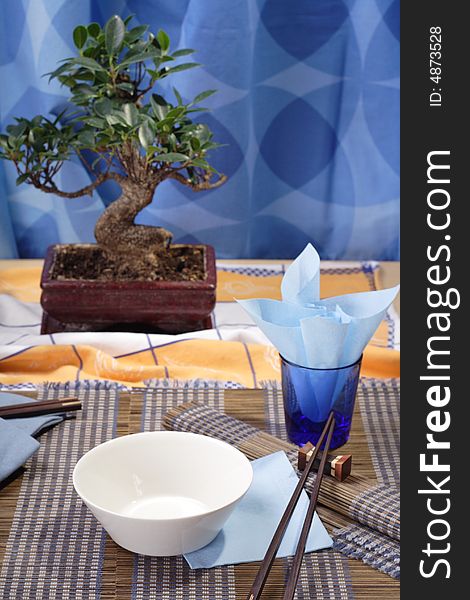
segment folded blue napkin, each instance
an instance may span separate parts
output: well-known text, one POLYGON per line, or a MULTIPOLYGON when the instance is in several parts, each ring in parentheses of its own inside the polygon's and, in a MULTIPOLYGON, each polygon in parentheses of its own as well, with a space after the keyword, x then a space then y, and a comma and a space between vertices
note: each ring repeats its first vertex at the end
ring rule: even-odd
MULTIPOLYGON (((0 482, 6 478, 25 463, 38 449, 40 445, 38 441, 32 436, 37 434, 45 428, 63 421, 63 414, 52 414, 25 418, 11 419, 4 419, 0 418, 0 482)), ((0 406, 3 407, 16 404, 32 402, 31 398, 11 393, 4 392, 0 392, 0 406)))
MULTIPOLYGON (((220 533, 210 544, 199 550, 185 555, 186 560, 191 568, 209 568, 217 566, 262 560, 289 500, 298 482, 298 478, 284 452, 277 452, 252 462, 254 477, 250 489, 237 505, 220 533)), ((303 491, 278 552, 278 558, 294 555, 308 505, 308 496, 303 491)), ((331 547, 333 542, 316 513, 306 543, 306 552, 331 547)))
POLYGON ((382 290, 349 294, 320 300, 320 258, 312 245, 308 244, 304 250, 289 267, 286 271, 281 284, 282 300, 258 299, 243 300, 239 302, 283 357, 291 362, 304 367, 323 369, 337 368, 352 364, 359 359, 364 349, 385 315, 386 311, 396 296, 400 286, 382 290))

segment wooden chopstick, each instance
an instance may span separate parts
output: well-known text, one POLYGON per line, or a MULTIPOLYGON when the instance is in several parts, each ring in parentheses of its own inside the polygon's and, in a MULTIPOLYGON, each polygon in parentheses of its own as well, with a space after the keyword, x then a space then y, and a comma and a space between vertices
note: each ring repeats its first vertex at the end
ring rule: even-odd
POLYGON ((68 397, 64 398, 59 398, 43 400, 33 400, 30 402, 24 403, 12 404, 5 406, 0 406, 0 412, 4 411, 8 411, 11 409, 15 409, 23 407, 36 406, 46 406, 50 404, 56 404, 60 402, 78 401, 77 397, 68 397))
POLYGON ((299 576, 307 539, 309 533, 315 510, 321 483, 335 424, 334 417, 329 427, 327 440, 322 455, 319 469, 318 469, 307 512, 302 528, 292 566, 286 586, 283 600, 292 600, 294 597, 297 583, 299 576))
POLYGON ((76 398, 65 398, 60 399, 37 401, 0 407, 0 418, 14 418, 29 417, 50 414, 76 410, 80 410, 82 407, 81 401, 76 398))
MULTIPOLYGON (((313 452, 301 476, 295 489, 283 514, 255 578, 247 598, 249 600, 257 600, 261 594, 285 532, 303 490, 306 480, 314 465, 318 453, 322 445, 327 434, 332 433, 334 426, 334 417, 333 412, 331 412, 313 452)), ((329 446, 328 442, 328 448, 325 447, 322 456, 322 460, 326 461, 329 446)), ((321 477, 324 467, 324 463, 320 465, 322 470, 317 474, 317 480, 321 481, 321 477)), ((304 557, 302 552, 300 560, 304 557)), ((331 442, 331 435, 329 435, 329 439, 331 442)), ((320 483, 317 484, 319 489, 320 483)), ((316 494, 318 497, 318 490, 316 494)))

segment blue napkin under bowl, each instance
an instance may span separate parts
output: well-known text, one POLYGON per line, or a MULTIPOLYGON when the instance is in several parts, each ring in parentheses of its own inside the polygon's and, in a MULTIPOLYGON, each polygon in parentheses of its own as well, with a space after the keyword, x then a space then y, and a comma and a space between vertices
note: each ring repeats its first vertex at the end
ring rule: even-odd
MULTIPOLYGON (((210 544, 199 550, 189 553, 184 556, 190 567, 194 569, 262 560, 289 500, 298 482, 298 478, 285 453, 280 451, 252 462, 254 474, 252 485, 244 497, 237 505, 220 533, 210 544)), ((309 502, 307 494, 303 491, 276 556, 283 557, 294 555, 309 502)), ((315 514, 306 545, 307 552, 331 547, 333 543, 319 517, 315 514)))

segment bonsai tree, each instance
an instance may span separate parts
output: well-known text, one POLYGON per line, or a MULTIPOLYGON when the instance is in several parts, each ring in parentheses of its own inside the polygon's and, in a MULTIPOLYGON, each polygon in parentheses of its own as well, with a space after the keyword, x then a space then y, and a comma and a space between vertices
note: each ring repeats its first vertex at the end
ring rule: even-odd
POLYGON ((171 52, 169 36, 161 30, 154 36, 145 25, 128 28, 131 17, 123 21, 119 16, 112 16, 103 28, 97 23, 76 27, 72 36, 79 55, 64 59, 56 70, 48 74, 49 80, 56 79, 70 90, 70 107, 53 119, 39 114, 32 119, 16 118, 16 123, 7 127, 7 135, 0 135, 0 157, 12 161, 18 173, 16 184, 28 183, 45 192, 69 199, 89 194, 103 182, 114 179, 119 185, 123 194, 108 206, 98 220, 94 231, 96 240, 117 273, 132 272, 137 276, 147 277, 164 258, 173 235, 164 228, 135 224, 135 219, 141 210, 152 202, 156 188, 163 181, 173 179, 195 191, 206 190, 220 186, 226 179, 207 163, 207 153, 217 146, 207 125, 193 122, 192 114, 206 109, 196 106, 216 90, 203 91, 187 104, 174 87, 174 103, 153 91, 160 81, 181 71, 199 66, 193 62, 178 62, 181 58, 194 53, 192 49, 181 49, 171 52), (56 177, 64 162, 75 155, 84 163, 93 178, 90 184, 76 191, 65 191, 57 188, 56 177))

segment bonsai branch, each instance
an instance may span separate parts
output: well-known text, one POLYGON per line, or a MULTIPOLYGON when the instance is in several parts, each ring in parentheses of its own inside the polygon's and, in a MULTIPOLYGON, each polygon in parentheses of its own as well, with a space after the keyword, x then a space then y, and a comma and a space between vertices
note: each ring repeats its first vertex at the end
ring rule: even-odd
POLYGON ((111 173, 107 172, 96 176, 96 179, 88 185, 74 192, 66 192, 60 189, 51 181, 47 184, 40 181, 39 176, 34 175, 30 178, 33 186, 46 193, 51 193, 64 198, 72 199, 91 194, 96 188, 104 182, 110 179, 113 179, 119 182, 120 180, 125 178, 115 173, 111 173))
POLYGON ((76 153, 81 162, 93 177, 97 177, 101 173, 110 173, 111 168, 114 155, 106 148, 101 150, 97 157, 95 161, 91 164, 89 162, 84 156, 81 149, 76 149, 76 153), (101 163, 99 162, 104 162, 104 171, 96 171, 94 165, 101 163))
POLYGON ((177 171, 172 171, 168 176, 168 178, 174 179, 183 184, 189 187, 195 191, 200 191, 212 189, 216 188, 222 185, 227 179, 227 175, 220 175, 216 181, 211 181, 211 172, 206 172, 201 180, 196 182, 185 176, 177 171))

